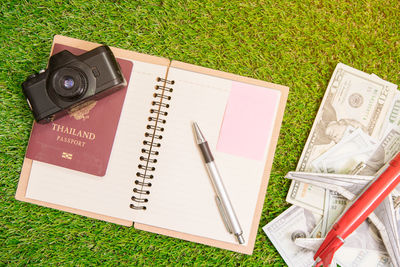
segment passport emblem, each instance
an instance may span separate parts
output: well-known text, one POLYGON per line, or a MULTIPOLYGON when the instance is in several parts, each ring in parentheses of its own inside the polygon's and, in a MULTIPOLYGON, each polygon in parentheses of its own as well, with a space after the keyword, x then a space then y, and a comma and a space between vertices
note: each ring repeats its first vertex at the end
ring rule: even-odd
POLYGON ((87 102, 72 108, 68 111, 69 115, 75 119, 78 120, 83 120, 89 119, 89 114, 92 109, 96 106, 97 102, 97 101, 92 100, 87 102))
POLYGON ((62 158, 63 158, 67 159, 72 160, 72 158, 73 154, 64 152, 62 152, 62 158))

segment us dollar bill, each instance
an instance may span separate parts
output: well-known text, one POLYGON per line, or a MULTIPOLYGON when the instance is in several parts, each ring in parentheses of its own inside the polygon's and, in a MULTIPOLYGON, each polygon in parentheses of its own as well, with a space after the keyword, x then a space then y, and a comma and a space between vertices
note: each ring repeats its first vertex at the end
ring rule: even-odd
POLYGON ((286 263, 290 267, 307 267, 312 266, 314 262, 313 257, 315 252, 298 246, 294 243, 297 238, 304 238, 309 237, 321 218, 321 216, 313 213, 303 208, 295 206, 291 206, 268 224, 263 227, 263 229, 266 234, 286 263))
MULTIPOLYGON (((386 118, 385 121, 384 129, 390 129, 395 128, 393 129, 399 130, 400 128, 400 92, 396 91, 393 101, 386 118)), ((371 74, 371 76, 379 80, 384 81, 384 80, 374 74, 371 74)))
MULTIPOLYGON (((369 180, 373 182, 374 176, 343 175, 333 174, 325 174, 293 172, 289 172, 286 176, 292 179, 303 179, 299 181, 317 185, 326 189, 326 193, 324 207, 324 213, 322 221, 321 233, 321 237, 324 237, 334 223, 340 216, 345 209, 347 204, 368 187, 369 180)), ((398 197, 388 196, 369 216, 369 220, 375 225, 390 257, 395 266, 400 266, 400 247, 399 240, 398 221, 395 212, 395 205, 398 206, 398 197)))
MULTIPOLYGON (((312 266, 314 262, 313 257, 317 248, 322 244, 322 238, 310 238, 311 234, 321 218, 319 215, 297 206, 292 206, 262 228, 284 260, 289 267, 307 267, 312 266), (297 242, 305 239, 303 247, 301 242, 297 242)), ((385 249, 377 231, 373 225, 365 220, 353 234, 349 236, 341 249, 335 254, 334 261, 347 263, 340 266, 391 266, 390 260, 387 256, 385 249)), ((336 264, 331 265, 336 267, 336 264)))
MULTIPOLYGON (((345 243, 343 244, 343 248, 356 248, 365 249, 371 251, 375 251, 381 254, 388 254, 377 229, 375 225, 368 219, 367 219, 347 238, 345 243)), ((296 245, 309 250, 317 251, 325 238, 312 238, 308 237, 304 238, 299 236, 294 242, 296 245)))
MULTIPOLYGON (((336 252, 334 260, 336 262, 331 264, 333 266, 337 266, 337 264, 342 267, 348 267, 358 266, 362 267, 369 266, 374 266, 378 267, 387 266, 392 266, 391 261, 386 252, 382 250, 368 249, 364 247, 358 248, 347 246, 345 243, 342 248, 336 252)), ((324 240, 324 238, 299 238, 295 240, 295 244, 300 247, 311 250, 316 252, 324 240)))
POLYGON ((400 91, 396 91, 395 97, 389 110, 386 117, 385 122, 386 123, 383 127, 385 130, 382 138, 380 139, 379 144, 370 158, 365 162, 365 167, 358 173, 360 174, 367 175, 374 174, 400 150, 400 91))
POLYGON ((376 142, 359 128, 358 128, 324 153, 311 162, 311 171, 319 173, 329 173, 344 174, 351 173, 353 169, 355 169, 360 162, 366 162, 376 149, 376 142))
POLYGON ((391 262, 390 258, 388 257, 386 253, 381 253, 377 251, 359 248, 347 248, 342 250, 338 251, 339 256, 336 256, 336 262, 338 266, 347 267, 347 266, 352 267, 363 267, 367 266, 374 267, 374 266, 379 267, 386 267, 395 266, 391 262))
POLYGON ((376 173, 381 167, 400 151, 400 129, 390 128, 386 133, 382 139, 372 155, 365 162, 365 167, 358 173, 364 175, 370 175, 376 173))
MULTIPOLYGON (((346 140, 349 130, 347 129, 360 129, 365 135, 370 137, 377 141, 380 140, 385 131, 384 127, 387 123, 389 109, 393 106, 393 100, 397 90, 397 86, 393 84, 360 71, 343 64, 339 63, 336 67, 328 86, 297 167, 296 171, 309 172, 322 171, 314 168, 312 164, 316 159, 336 145, 346 140)), ((324 199, 325 195, 325 190, 315 186, 296 181, 292 181, 286 200, 290 203, 300 206, 322 215, 323 209, 324 201, 314 201, 317 199, 324 199)), ((371 155, 375 151, 370 150, 360 158, 355 158, 352 166, 356 166, 371 155)), ((333 171, 326 167, 326 172, 333 171)), ((324 170, 324 165, 320 162, 322 168, 324 170)), ((344 172, 350 171, 345 168, 344 172)))
POLYGON ((328 233, 332 226, 342 213, 345 209, 347 204, 348 204, 348 200, 344 197, 335 191, 330 190, 326 190, 326 193, 324 207, 324 212, 321 231, 321 237, 325 237, 327 233, 328 233))

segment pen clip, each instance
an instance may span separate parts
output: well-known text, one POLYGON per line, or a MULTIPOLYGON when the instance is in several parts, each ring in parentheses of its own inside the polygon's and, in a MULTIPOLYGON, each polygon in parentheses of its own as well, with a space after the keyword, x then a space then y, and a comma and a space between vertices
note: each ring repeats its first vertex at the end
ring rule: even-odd
POLYGON ((218 208, 221 214, 221 216, 224 222, 226 228, 229 233, 232 234, 233 232, 230 221, 229 220, 226 213, 224 208, 223 207, 219 197, 217 195, 215 198, 217 205, 218 208))

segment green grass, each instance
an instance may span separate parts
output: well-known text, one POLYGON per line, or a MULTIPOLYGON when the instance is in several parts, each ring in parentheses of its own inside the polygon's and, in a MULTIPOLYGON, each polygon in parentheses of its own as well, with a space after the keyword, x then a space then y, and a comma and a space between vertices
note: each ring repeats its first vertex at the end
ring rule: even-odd
POLYGON ((289 206, 284 200, 290 183, 282 178, 285 173, 295 168, 330 77, 337 63, 342 62, 369 73, 373 72, 394 83, 400 84, 399 62, 400 58, 400 6, 398 0, 328 1, 290 0, 274 1, 183 1, 179 0, 153 1, 50 1, 1 1, 0 8, 0 192, 0 265, 50 264, 79 265, 97 264, 108 265, 124 264, 138 265, 168 264, 191 265, 285 265, 283 261, 261 228, 289 206), (17 201, 14 197, 33 118, 25 102, 20 85, 33 71, 45 68, 54 34, 59 34, 177 60, 289 86, 290 92, 274 161, 272 172, 253 255, 249 256, 145 232, 17 201))

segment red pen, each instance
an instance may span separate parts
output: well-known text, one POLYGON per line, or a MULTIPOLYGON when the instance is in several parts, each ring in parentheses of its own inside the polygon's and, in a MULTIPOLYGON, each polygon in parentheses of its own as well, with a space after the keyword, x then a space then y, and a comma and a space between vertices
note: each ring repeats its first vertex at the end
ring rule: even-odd
POLYGON ((331 264, 334 254, 343 244, 345 239, 369 216, 400 182, 400 151, 387 165, 382 173, 369 186, 348 209, 333 226, 325 238, 323 242, 314 256, 314 260, 316 260, 316 267, 322 266, 328 266, 331 264))

